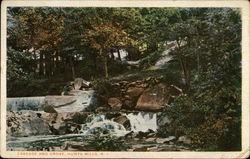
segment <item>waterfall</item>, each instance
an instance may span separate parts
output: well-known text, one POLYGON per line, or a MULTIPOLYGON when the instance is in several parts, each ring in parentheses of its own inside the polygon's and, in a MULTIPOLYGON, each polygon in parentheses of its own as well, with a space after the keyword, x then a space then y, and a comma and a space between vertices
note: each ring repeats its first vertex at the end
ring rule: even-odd
POLYGON ((17 98, 7 98, 7 109, 8 111, 12 111, 29 110, 35 110, 33 111, 41 110, 41 105, 45 103, 44 102, 45 97, 19 97, 17 98))
POLYGON ((93 102, 93 97, 94 91, 92 90, 88 90, 90 91, 79 91, 75 94, 71 96, 56 96, 36 97, 25 97, 7 98, 7 109, 8 111, 12 111, 29 110, 38 111, 42 110, 42 105, 46 102, 47 104, 55 106, 56 111, 61 112, 77 112, 82 111, 92 104, 93 102))
MULTIPOLYGON (((86 135, 89 135, 94 134, 101 131, 102 132, 107 133, 118 136, 123 136, 128 133, 131 132, 127 130, 126 130, 124 126, 123 125, 113 121, 112 119, 110 120, 106 119, 104 114, 100 115, 100 114, 96 115, 90 115, 87 119, 87 123, 82 125, 82 130, 81 128, 80 133, 82 133, 86 135)), ((142 131, 140 132, 145 132, 149 130, 150 129, 154 131, 158 130, 157 129, 157 114, 153 113, 147 113, 139 112, 138 114, 132 113, 126 114, 126 116, 130 122, 131 126, 131 131, 137 132, 142 131)))
POLYGON ((145 132, 150 129, 154 131, 158 130, 157 129, 157 114, 155 113, 147 113, 139 112, 137 115, 132 113, 126 115, 127 117, 130 121, 131 126, 131 130, 135 132, 139 132, 140 131, 145 132))
POLYGON ((87 119, 88 122, 87 123, 82 125, 82 130, 81 128, 80 133, 85 134, 83 135, 88 135, 95 134, 99 132, 104 133, 106 133, 118 136, 123 136, 129 132, 129 131, 126 130, 124 126, 111 120, 106 119, 105 116, 106 115, 90 115, 87 119))

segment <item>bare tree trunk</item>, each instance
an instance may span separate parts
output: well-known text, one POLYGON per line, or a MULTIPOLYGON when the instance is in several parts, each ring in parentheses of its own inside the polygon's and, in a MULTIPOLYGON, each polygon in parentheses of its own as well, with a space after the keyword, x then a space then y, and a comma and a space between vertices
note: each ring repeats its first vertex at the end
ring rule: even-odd
POLYGON ((114 51, 112 47, 110 50, 112 60, 114 60, 115 56, 114 58, 114 51))
POLYGON ((104 54, 103 49, 100 49, 100 54, 102 57, 104 68, 105 79, 106 77, 107 79, 109 75, 108 74, 108 67, 107 60, 107 56, 104 54))
POLYGON ((52 76, 51 75, 51 59, 49 53, 47 53, 49 52, 45 53, 45 75, 48 77, 52 76))
POLYGON ((121 58, 120 52, 119 48, 117 50, 118 54, 118 58, 121 62, 122 61, 121 58))
POLYGON ((55 53, 55 67, 54 65, 55 69, 54 73, 57 74, 59 71, 59 62, 58 49, 55 53))
POLYGON ((43 58, 44 54, 42 50, 40 53, 39 66, 39 75, 42 76, 44 75, 44 64, 43 66, 44 63, 43 58))
POLYGON ((108 76, 108 68, 107 61, 107 57, 105 55, 104 60, 104 68, 105 74, 105 78, 108 78, 109 74, 108 76))
POLYGON ((72 73, 72 78, 75 79, 75 70, 74 66, 73 57, 70 57, 70 62, 72 73))
MULTIPOLYGON (((188 90, 190 86, 190 77, 186 61, 183 59, 181 55, 178 55, 179 63, 180 63, 183 73, 186 87, 188 90)), ((177 40, 177 42, 179 53, 178 54, 182 51, 181 50, 180 44, 177 40)))

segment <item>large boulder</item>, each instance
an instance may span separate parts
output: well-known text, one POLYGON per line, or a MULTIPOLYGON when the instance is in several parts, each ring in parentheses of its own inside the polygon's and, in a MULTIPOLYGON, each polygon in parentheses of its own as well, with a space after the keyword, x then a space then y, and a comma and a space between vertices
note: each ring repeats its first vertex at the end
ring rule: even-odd
POLYGON ((123 102, 125 106, 125 107, 130 108, 134 107, 136 104, 138 97, 142 94, 145 89, 146 88, 133 87, 129 87, 125 93, 126 95, 124 97, 124 102, 123 102))
POLYGON ((126 116, 122 115, 123 116, 120 116, 114 119, 114 121, 122 125, 127 129, 125 130, 131 130, 131 125, 129 120, 126 116))
POLYGON ((43 113, 40 117, 44 119, 49 123, 52 133, 56 135, 60 135, 70 133, 77 133, 80 128, 80 124, 84 124, 89 113, 83 112, 63 112, 59 113, 43 113))
POLYGON ((108 100, 108 104, 112 109, 116 110, 120 110, 122 106, 122 102, 117 98, 109 98, 108 100))
POLYGON ((126 94, 131 97, 137 97, 143 93, 144 89, 144 88, 133 87, 129 87, 127 90, 126 94))
POLYGON ((75 91, 71 91, 68 93, 72 95, 66 96, 46 96, 45 98, 44 111, 49 113, 62 112, 79 112, 84 110, 92 103, 93 99, 93 95, 94 91, 92 90, 88 91, 74 90, 75 91), (54 109, 54 111, 51 107, 51 105, 54 109))
POLYGON ((40 135, 47 135, 51 134, 49 123, 45 120, 39 115, 38 114, 31 111, 24 112, 22 111, 20 112, 16 112, 8 113, 7 116, 7 134, 11 136, 21 136, 40 135))
POLYGON ((73 103, 76 102, 77 98, 76 96, 46 96, 45 99, 45 104, 48 105, 52 105, 56 108, 62 107, 73 103))
POLYGON ((192 142, 190 138, 184 135, 185 136, 181 136, 178 138, 178 142, 181 142, 185 144, 191 144, 192 142))
POLYGON ((160 83, 151 88, 147 88, 142 94, 139 98, 138 100, 135 108, 141 110, 160 110, 168 103, 169 97, 167 88, 165 84, 160 83))
POLYGON ((80 87, 90 87, 90 82, 87 81, 81 78, 76 78, 74 81, 74 86, 75 90, 78 90, 82 88, 80 87))

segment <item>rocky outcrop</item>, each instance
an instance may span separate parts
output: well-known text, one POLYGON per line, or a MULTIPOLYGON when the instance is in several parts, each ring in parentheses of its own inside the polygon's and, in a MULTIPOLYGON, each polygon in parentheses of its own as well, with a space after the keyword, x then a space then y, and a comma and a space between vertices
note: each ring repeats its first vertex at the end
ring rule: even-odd
POLYGON ((50 135, 48 134, 60 135, 72 133, 78 133, 81 124, 84 124, 86 119, 89 114, 89 113, 82 112, 66 113, 51 113, 28 111, 21 111, 19 112, 12 112, 7 114, 7 134, 11 136, 20 136, 41 135, 50 135))
POLYGON ((122 106, 122 102, 117 98, 109 98, 108 101, 108 105, 114 110, 120 110, 122 106))
POLYGON ((159 110, 163 108, 168 102, 169 98, 169 95, 167 90, 166 85, 165 85, 161 83, 151 88, 146 89, 143 93, 139 98, 138 100, 135 108, 141 110, 159 110))
POLYGON ((21 136, 40 135, 46 135, 51 134, 49 123, 45 120, 35 113, 31 111, 21 111, 17 113, 12 112, 7 114, 7 135, 16 136, 21 136))
POLYGON ((86 110, 87 107, 92 103, 93 95, 94 91, 92 90, 87 91, 77 90, 73 90, 67 93, 70 95, 64 96, 47 96, 45 97, 45 101, 43 106, 43 110, 46 112, 50 113, 61 112, 78 112, 86 110))
POLYGON ((114 89, 116 92, 109 97, 107 102, 110 107, 114 110, 118 110, 123 109, 130 110, 153 111, 159 111, 171 102, 172 99, 175 98, 181 94, 182 94, 182 90, 180 89, 176 86, 172 85, 168 85, 162 82, 163 77, 159 76, 161 77, 149 77, 142 80, 132 81, 124 81, 116 82, 111 84, 114 89))
POLYGON ((120 116, 114 119, 114 121, 122 125, 127 129, 125 130, 131 130, 131 125, 129 120, 126 116, 122 115, 123 116, 120 116))
POLYGON ((73 85, 75 90, 79 90, 83 87, 90 87, 90 82, 87 81, 81 78, 76 78, 73 83, 73 85))

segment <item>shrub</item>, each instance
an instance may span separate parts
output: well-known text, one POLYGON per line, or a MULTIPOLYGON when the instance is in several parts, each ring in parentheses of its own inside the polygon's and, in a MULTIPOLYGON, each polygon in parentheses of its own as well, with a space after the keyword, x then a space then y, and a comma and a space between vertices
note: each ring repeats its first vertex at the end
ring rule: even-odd
POLYGON ((197 91, 189 92, 187 96, 182 96, 178 98, 168 107, 164 110, 164 114, 168 116, 172 119, 172 123, 166 127, 161 130, 174 135, 178 136, 185 135, 189 136, 192 140, 192 146, 202 148, 208 150, 241 150, 241 104, 240 89, 233 89, 229 87, 217 89, 213 88, 205 90, 204 89, 202 93, 197 91))

